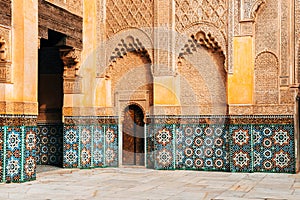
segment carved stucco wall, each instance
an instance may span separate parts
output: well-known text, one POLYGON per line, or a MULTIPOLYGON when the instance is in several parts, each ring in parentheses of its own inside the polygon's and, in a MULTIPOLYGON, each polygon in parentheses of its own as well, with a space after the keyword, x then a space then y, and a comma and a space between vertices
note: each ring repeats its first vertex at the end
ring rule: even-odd
POLYGON ((106 2, 106 34, 108 38, 115 34, 124 29, 132 27, 141 28, 153 28, 153 5, 154 1, 152 0, 110 0, 106 2))
MULTIPOLYGON (((195 0, 175 0, 175 27, 176 31, 183 35, 183 37, 190 37, 191 35, 195 35, 200 31, 211 37, 214 41, 221 49, 226 58, 224 64, 227 70, 227 49, 228 13, 228 5, 227 1, 223 0, 218 1, 202 0, 201 1, 195 0)), ((181 43, 180 38, 179 41, 181 43)))
POLYGON ((259 9, 256 15, 255 22, 255 52, 256 56, 255 63, 255 103, 260 104, 295 104, 294 91, 288 87, 291 83, 290 79, 292 75, 290 72, 294 70, 290 68, 293 62, 291 59, 294 51, 290 51, 292 45, 290 41, 292 34, 290 30, 292 23, 289 17, 291 10, 289 1, 266 0, 263 5, 259 9))
POLYGON ((11 0, 1 0, 0 3, 0 18, 1 20, 0 24, 3 25, 7 26, 11 26, 11 0))
POLYGON ((228 18, 227 13, 227 1, 225 0, 214 1, 208 0, 200 0, 202 1, 196 0, 176 0, 176 12, 175 16, 176 26, 176 31, 181 32, 185 29, 197 23, 202 22, 210 23, 219 28, 225 37, 227 36, 227 22, 228 18))
MULTIPOLYGON (((288 50, 291 46, 288 40, 291 36, 289 31, 291 25, 288 16, 291 14, 289 5, 290 1, 264 0, 254 0, 212 1, 204 0, 200 1, 184 0, 174 0, 175 11, 174 14, 174 29, 178 32, 180 36, 187 37, 194 36, 201 31, 210 36, 219 46, 221 54, 217 55, 221 58, 224 58, 223 63, 218 63, 231 74, 233 71, 231 62, 233 58, 232 45, 232 41, 235 36, 252 36, 254 40, 254 53, 253 62, 255 62, 254 83, 254 98, 253 103, 262 106, 269 101, 276 104, 288 104, 290 105, 294 103, 293 92, 288 89, 290 71, 289 67, 291 63, 287 58, 291 54, 288 50), (263 99, 263 90, 269 94, 273 93, 276 94, 267 100, 263 99), (269 69, 273 72, 269 74, 273 78, 261 80, 266 75, 269 69), (261 52, 272 52, 272 56, 267 56, 261 52), (267 68, 264 63, 269 63, 267 68), (264 81, 258 83, 257 80, 264 81), (271 87, 271 90, 265 89, 271 87)), ((115 0, 117 1, 107 1, 106 8, 105 26, 106 30, 105 37, 112 38, 122 30, 127 30, 131 27, 139 28, 152 27, 155 19, 155 1, 151 0, 135 1, 115 0)), ((181 48, 187 44, 180 37, 176 39, 176 53, 175 60, 181 48)), ((151 52, 148 53, 155 64, 155 57, 153 58, 151 52)), ((107 52, 108 59, 112 56, 112 52, 107 52)), ((181 65, 188 66, 184 60, 181 65)), ((146 33, 152 39, 151 34, 146 33)), ((179 68, 179 72, 185 74, 179 68)), ((182 85, 190 83, 184 83, 182 79, 182 85)), ((225 71, 222 75, 226 77, 225 71)), ((105 66, 108 66, 108 62, 105 66)), ((205 87, 201 89, 205 90, 205 87)))
POLYGON ((267 49, 267 50, 278 53, 279 49, 279 42, 275 42, 279 40, 279 26, 278 21, 279 23, 278 14, 278 1, 276 0, 268 0, 265 4, 260 10, 257 16, 255 26, 255 47, 256 55, 263 51, 267 49))
MULTIPOLYGON (((114 102, 114 106, 118 105, 117 93, 119 94, 128 95, 127 99, 124 97, 128 104, 128 100, 137 101, 142 97, 137 97, 146 95, 139 93, 144 90, 150 96, 147 100, 148 106, 153 104, 153 80, 151 70, 151 61, 148 56, 140 53, 134 52, 130 52, 122 58, 118 58, 114 64, 109 67, 107 74, 110 78, 111 82, 111 88, 112 98, 114 102)), ((142 99, 146 101, 144 96, 142 99)))
POLYGON ((273 53, 269 52, 264 52, 260 54, 256 57, 255 64, 255 104, 278 104, 279 102, 278 79, 278 73, 279 69, 278 61, 276 57, 273 53))
POLYGON ((179 58, 177 63, 178 73, 180 77, 180 103, 182 107, 182 114, 194 115, 201 114, 226 114, 226 106, 227 102, 226 97, 226 72, 224 68, 224 58, 222 52, 215 52, 211 49, 208 49, 202 46, 194 47, 194 50, 188 54, 184 54, 183 57, 179 58))
POLYGON ((278 30, 279 26, 278 21, 278 1, 270 0, 265 3, 265 5, 260 9, 256 18, 255 25, 255 55, 256 53, 254 76, 255 74, 255 93, 254 97, 255 99, 254 104, 278 104, 279 102, 278 80, 279 76, 279 63, 278 59, 279 45, 278 40, 280 35, 278 30))

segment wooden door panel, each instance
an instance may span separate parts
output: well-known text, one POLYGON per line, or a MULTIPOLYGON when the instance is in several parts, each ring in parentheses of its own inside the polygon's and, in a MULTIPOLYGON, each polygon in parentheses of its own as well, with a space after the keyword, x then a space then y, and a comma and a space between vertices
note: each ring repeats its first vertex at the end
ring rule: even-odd
POLYGON ((144 118, 142 110, 139 107, 135 106, 129 106, 129 108, 125 110, 124 116, 123 129, 123 163, 125 165, 144 165, 144 125, 143 118, 144 118))
POLYGON ((135 164, 134 151, 135 153, 134 146, 134 125, 133 121, 134 117, 134 112, 130 110, 126 111, 128 112, 125 112, 123 127, 123 164, 128 165, 133 165, 135 164))

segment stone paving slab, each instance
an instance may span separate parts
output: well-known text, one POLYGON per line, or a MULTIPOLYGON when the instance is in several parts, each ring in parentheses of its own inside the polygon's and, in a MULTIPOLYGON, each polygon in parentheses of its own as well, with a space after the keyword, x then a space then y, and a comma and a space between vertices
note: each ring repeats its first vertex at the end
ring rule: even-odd
POLYGON ((17 200, 63 200, 67 199, 74 200, 96 199, 107 200, 127 199, 134 200, 146 199, 153 200, 179 200, 183 199, 194 200, 204 200, 208 199, 215 200, 239 200, 243 199, 260 200, 281 200, 285 199, 300 200, 300 174, 279 174, 257 173, 238 173, 216 172, 192 171, 170 171, 154 170, 139 168, 109 168, 85 170, 73 169, 57 169, 50 168, 49 170, 45 169, 39 169, 37 180, 30 182, 19 184, 0 184, 0 200, 8 200, 12 199, 17 200))

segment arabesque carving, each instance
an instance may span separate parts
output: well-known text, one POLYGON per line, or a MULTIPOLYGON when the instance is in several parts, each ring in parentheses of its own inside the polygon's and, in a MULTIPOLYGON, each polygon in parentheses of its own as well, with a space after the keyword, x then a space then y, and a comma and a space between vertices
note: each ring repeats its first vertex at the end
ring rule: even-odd
POLYGON ((81 51, 77 49, 73 48, 61 48, 60 51, 60 55, 64 65, 64 75, 63 73, 64 81, 64 93, 67 94, 72 94, 81 93, 82 88, 81 83, 81 78, 78 74, 80 58, 81 51))
POLYGON ((146 28, 153 27, 153 7, 154 1, 152 0, 113 0, 107 1, 106 14, 106 25, 107 37, 110 37, 120 31, 127 28, 132 27, 141 27, 146 28))
POLYGON ((0 36, 0 61, 5 61, 7 58, 7 49, 6 42, 4 38, 5 37, 0 36))
POLYGON ((7 83, 11 82, 11 62, 10 62, 7 60, 8 56, 7 57, 8 52, 7 43, 3 36, 0 35, 0 83, 7 83))
POLYGON ((211 23, 220 30, 224 36, 227 35, 228 8, 227 4, 227 0, 212 1, 210 0, 176 0, 176 10, 175 15, 176 27, 176 31, 181 32, 185 29, 194 24, 201 22, 201 21, 211 23))
POLYGON ((258 104, 278 104, 279 102, 279 92, 278 88, 279 72, 279 64, 278 59, 275 54, 266 51, 259 54, 258 55, 255 60, 255 103, 258 104))

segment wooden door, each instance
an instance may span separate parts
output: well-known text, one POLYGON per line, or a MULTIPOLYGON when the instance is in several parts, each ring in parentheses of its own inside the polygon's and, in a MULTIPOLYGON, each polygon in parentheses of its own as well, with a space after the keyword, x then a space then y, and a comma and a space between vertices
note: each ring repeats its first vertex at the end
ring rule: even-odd
POLYGON ((126 108, 124 113, 123 130, 123 165, 144 165, 144 121, 143 123, 144 117, 143 112, 138 106, 134 105, 131 105, 126 108))

